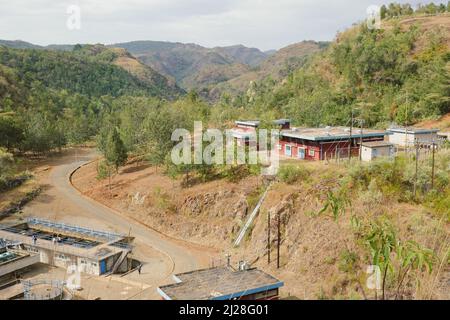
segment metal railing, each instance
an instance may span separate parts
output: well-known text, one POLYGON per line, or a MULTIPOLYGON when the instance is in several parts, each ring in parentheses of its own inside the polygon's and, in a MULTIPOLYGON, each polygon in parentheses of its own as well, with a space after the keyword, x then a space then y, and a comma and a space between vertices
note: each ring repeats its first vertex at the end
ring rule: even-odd
POLYGON ((34 218, 28 218, 27 221, 28 225, 33 226, 43 226, 49 228, 61 230, 68 232, 76 233, 81 235, 90 236, 88 237, 103 239, 109 242, 110 241, 118 240, 127 236, 119 234, 104 231, 100 231, 81 227, 67 224, 63 223, 58 223, 46 220, 34 218))
POLYGON ((63 300, 65 282, 57 280, 23 280, 22 282, 24 289, 24 300, 63 300), (52 290, 45 291, 45 293, 41 293, 37 290, 33 292, 33 288, 39 286, 44 286, 44 285, 52 288, 52 290))

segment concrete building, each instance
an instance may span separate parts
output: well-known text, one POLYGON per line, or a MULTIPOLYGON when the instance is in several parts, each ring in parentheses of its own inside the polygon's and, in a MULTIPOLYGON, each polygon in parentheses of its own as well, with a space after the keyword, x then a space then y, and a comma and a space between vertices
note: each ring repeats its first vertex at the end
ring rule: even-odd
POLYGON ((324 160, 340 158, 349 158, 349 149, 352 156, 359 157, 360 144, 362 140, 363 143, 377 141, 384 141, 385 137, 390 133, 380 130, 370 130, 366 129, 362 130, 354 128, 350 135, 350 128, 342 127, 328 127, 324 128, 295 128, 288 130, 281 130, 280 139, 278 148, 281 155, 285 157, 304 160, 324 160))
POLYGON ((438 141, 442 143, 444 143, 448 141, 450 141, 450 131, 446 132, 438 132, 438 141))
POLYGON ((92 230, 85 228, 38 219, 31 218, 25 223, 19 223, 11 225, 0 225, 0 238, 12 241, 19 242, 22 249, 33 255, 37 255, 41 263, 47 264, 59 267, 66 268, 72 265, 76 265, 85 273, 95 275, 101 275, 111 273, 119 273, 128 271, 131 266, 131 260, 129 256, 132 250, 131 243, 132 239, 122 235, 107 232, 92 230))
POLYGON ((375 141, 371 142, 363 142, 361 150, 361 161, 371 161, 377 158, 384 157, 391 158, 395 156, 395 148, 393 144, 388 142, 382 141, 375 141))
POLYGON ((179 274, 173 276, 176 283, 159 287, 157 290, 164 300, 277 300, 279 295, 279 290, 284 284, 270 275, 262 271, 255 268, 236 271, 229 267, 217 267, 200 270, 179 274))
POLYGON ((437 129, 423 129, 411 127, 406 128, 402 127, 398 128, 391 128, 386 130, 391 133, 389 136, 389 142, 401 147, 413 147, 416 142, 420 144, 432 144, 433 142, 438 143, 438 137, 437 133, 440 131, 437 129))
POLYGON ((5 276, 16 273, 23 269, 33 265, 40 262, 39 255, 22 250, 16 249, 0 248, 0 279, 5 276))
MULTIPOLYGON (((258 120, 254 120, 246 121, 240 120, 235 122, 235 126, 232 131, 233 136, 236 140, 239 146, 246 145, 251 138, 252 137, 256 138, 255 133, 256 135, 256 129, 260 126, 261 122, 258 120)), ((281 130, 288 129, 290 128, 291 120, 287 119, 279 119, 273 121, 273 125, 281 130)))

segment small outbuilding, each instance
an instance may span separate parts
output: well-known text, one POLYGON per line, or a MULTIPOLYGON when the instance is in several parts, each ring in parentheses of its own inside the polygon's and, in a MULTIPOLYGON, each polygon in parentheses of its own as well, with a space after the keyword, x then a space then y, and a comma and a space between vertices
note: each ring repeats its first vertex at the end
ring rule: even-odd
POLYGON ((386 130, 392 134, 389 137, 389 142, 402 147, 413 147, 415 143, 426 144, 431 144, 438 141, 438 129, 425 129, 410 127, 407 128, 402 127, 398 128, 393 128, 386 130))
POLYGON ((439 142, 443 142, 450 141, 450 131, 446 132, 439 132, 438 135, 438 140, 439 142))
POLYGON ((371 161, 377 158, 382 157, 386 157, 390 158, 394 156, 395 152, 395 148, 393 144, 388 142, 382 141, 375 141, 371 142, 364 142, 361 147, 361 161, 371 161))

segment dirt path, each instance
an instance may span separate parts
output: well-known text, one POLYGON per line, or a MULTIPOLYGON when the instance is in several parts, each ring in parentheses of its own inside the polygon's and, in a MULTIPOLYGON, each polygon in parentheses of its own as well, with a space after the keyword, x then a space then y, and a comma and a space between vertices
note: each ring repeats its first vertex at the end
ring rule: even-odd
MULTIPOLYGON (((40 182, 45 185, 44 192, 24 209, 24 216, 34 216, 98 229, 130 234, 135 237, 135 245, 134 256, 143 261, 142 275, 132 274, 125 276, 131 280, 145 282, 153 287, 169 282, 172 273, 184 272, 199 268, 206 267, 210 258, 210 253, 197 247, 167 237, 132 220, 81 194, 70 184, 69 177, 72 172, 81 165, 91 161, 98 156, 94 150, 76 150, 56 159, 49 164, 51 169, 47 174, 39 177, 40 182)), ((156 298, 152 292, 149 297, 156 298)))

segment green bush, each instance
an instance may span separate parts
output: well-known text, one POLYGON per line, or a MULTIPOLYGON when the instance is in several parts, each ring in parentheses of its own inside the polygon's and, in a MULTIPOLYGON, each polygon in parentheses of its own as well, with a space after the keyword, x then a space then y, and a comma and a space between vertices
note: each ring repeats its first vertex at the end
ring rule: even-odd
POLYGON ((309 173, 306 169, 299 166, 295 166, 289 165, 290 166, 285 166, 280 168, 278 175, 278 178, 283 182, 289 184, 293 184, 299 181, 300 180, 304 180, 308 178, 309 174, 309 173))
POLYGON ((339 270, 343 272, 349 273, 355 271, 358 260, 358 256, 357 254, 353 252, 348 250, 344 250, 340 255, 339 264, 339 270))
POLYGON ((110 171, 110 169, 106 161, 100 161, 97 167, 97 179, 100 180, 106 179, 109 175, 110 171))
POLYGON ((240 165, 238 166, 232 165, 228 166, 226 166, 224 170, 222 172, 222 176, 228 180, 228 181, 236 183, 240 181, 250 175, 251 173, 250 167, 247 165, 240 165))

